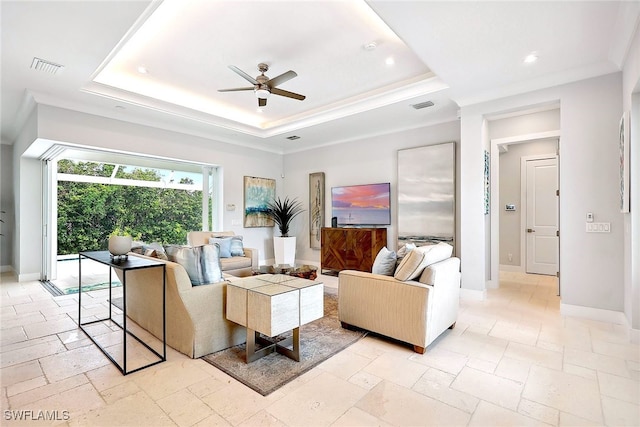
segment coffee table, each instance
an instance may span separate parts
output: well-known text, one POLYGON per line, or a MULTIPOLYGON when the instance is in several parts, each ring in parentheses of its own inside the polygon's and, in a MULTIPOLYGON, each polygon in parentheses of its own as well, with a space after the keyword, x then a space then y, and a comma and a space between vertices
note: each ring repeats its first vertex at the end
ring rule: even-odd
POLYGON ((226 318, 247 328, 246 356, 247 364, 275 351, 300 362, 300 342, 299 327, 324 316, 323 283, 282 274, 265 274, 245 278, 235 279, 227 284, 227 299, 226 318), (293 336, 285 340, 269 339, 291 330, 293 336), (256 351, 256 344, 260 344, 263 347, 256 351))

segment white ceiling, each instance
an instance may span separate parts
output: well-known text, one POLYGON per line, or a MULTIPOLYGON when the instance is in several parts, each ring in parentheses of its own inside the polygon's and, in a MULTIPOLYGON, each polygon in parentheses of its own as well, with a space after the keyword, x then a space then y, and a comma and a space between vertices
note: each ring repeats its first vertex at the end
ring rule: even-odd
POLYGON ((558 2, 522 1, 515 2, 347 1, 215 1, 211 0, 117 1, 5 1, 0 2, 2 25, 2 143, 12 143, 18 132, 27 98, 42 103, 188 133, 277 152, 290 152, 400 130, 454 120, 459 106, 619 71, 638 22, 640 2, 590 1, 558 2), (269 78, 293 69, 299 75, 278 87, 307 96, 303 101, 272 95, 262 112, 257 112, 257 101, 252 91, 220 93, 218 89, 251 86, 248 82, 227 67, 233 64, 255 78, 259 61, 269 64, 269 78), (64 65, 64 70, 54 75, 30 69, 34 56, 64 65), (431 99, 435 106, 417 111, 410 105, 431 99), (534 64, 523 64, 523 57, 535 51, 540 59, 534 64), (362 46, 375 41, 377 48, 369 51, 362 46), (139 65, 148 68, 148 74, 137 73, 139 65), (302 138, 294 142, 285 138, 294 134, 302 138), (391 56, 395 65, 384 63, 391 56))

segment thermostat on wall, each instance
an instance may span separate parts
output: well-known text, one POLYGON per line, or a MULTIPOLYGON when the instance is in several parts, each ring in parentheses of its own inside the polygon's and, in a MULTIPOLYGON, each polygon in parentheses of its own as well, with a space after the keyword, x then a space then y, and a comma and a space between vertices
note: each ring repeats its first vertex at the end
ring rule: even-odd
POLYGON ((508 211, 516 211, 516 207, 515 204, 506 204, 505 206, 505 210, 508 211))

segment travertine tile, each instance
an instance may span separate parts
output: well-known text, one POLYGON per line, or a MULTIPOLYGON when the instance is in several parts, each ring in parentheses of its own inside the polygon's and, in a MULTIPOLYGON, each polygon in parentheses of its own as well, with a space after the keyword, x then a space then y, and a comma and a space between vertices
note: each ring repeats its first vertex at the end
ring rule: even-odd
POLYGON ((481 400, 468 425, 471 426, 485 427, 490 426, 503 426, 507 427, 516 426, 541 426, 540 422, 536 420, 520 414, 516 412, 481 400))
POLYGON ((528 377, 529 372, 531 365, 531 363, 524 361, 510 358, 506 356, 502 358, 495 371, 496 375, 516 381, 520 383, 524 383, 528 377))
POLYGON ((267 427, 287 427, 284 423, 266 411, 265 410, 261 410, 250 418, 245 421, 238 426, 241 427, 252 427, 256 426, 267 427))
POLYGON ((471 417, 465 412, 455 408, 424 395, 387 381, 382 381, 355 405, 356 407, 392 425, 401 426, 409 425, 416 426, 455 426, 466 425, 471 417))
POLYGON ((186 427, 191 426, 203 420, 215 412, 196 396, 188 390, 181 390, 155 402, 162 408, 177 425, 186 427))
POLYGON ((626 361, 624 359, 613 357, 591 352, 567 348, 564 354, 564 363, 579 366, 624 377, 630 377, 630 373, 627 367, 626 361))
POLYGON ((47 384, 46 378, 44 376, 40 376, 35 378, 16 383, 7 387, 7 396, 12 396, 31 390, 44 386, 47 384))
POLYGON ((349 378, 371 363, 370 359, 355 353, 352 353, 348 350, 344 350, 326 361, 319 365, 319 368, 323 370, 331 373, 341 378, 345 379, 349 378))
POLYGON ((615 426, 636 426, 640 425, 640 405, 638 401, 634 402, 629 402, 623 401, 606 396, 602 396, 602 405, 604 414, 604 418, 606 425, 615 426))
POLYGON ((523 386, 522 384, 511 380, 476 370, 471 368, 465 367, 452 383, 451 388, 474 396, 481 399, 491 402, 509 409, 516 410, 519 402, 523 386))
POLYGON ((134 380, 152 399, 157 400, 179 391, 199 382, 206 377, 206 373, 198 366, 186 360, 174 362, 170 361, 162 363, 140 371, 134 374, 134 380))
POLYGON ((272 403, 269 399, 262 396, 258 393, 238 382, 233 382, 213 393, 209 394, 201 399, 205 403, 210 407, 226 421, 233 425, 237 425, 245 421, 272 403))
POLYGON ((542 405, 538 403, 522 398, 518 407, 518 412, 529 417, 551 425, 558 425, 559 421, 559 412, 557 409, 542 405))
POLYGON ((383 354, 364 367, 363 371, 405 387, 410 388, 422 375, 428 368, 424 365, 402 356, 394 354, 383 354))
POLYGON ((66 390, 62 393, 55 394, 27 405, 23 408, 17 407, 15 408, 26 409, 37 408, 43 410, 59 410, 68 411, 71 419, 78 418, 87 412, 97 408, 103 407, 105 403, 95 389, 88 383, 66 390))
POLYGON ((288 425, 329 425, 335 421, 367 393, 367 391, 329 373, 322 373, 290 394, 265 408, 269 413, 288 425))
MULTIPOLYGON (((2 352, 0 362, 2 368, 34 360, 65 351, 66 349, 56 337, 55 340, 46 340, 38 341, 36 344, 23 346, 14 350, 4 351, 2 352)), ((26 341, 25 344, 31 344, 32 341, 26 341)))
POLYGON ((600 402, 600 395, 597 382, 577 376, 539 366, 532 366, 530 373, 522 394, 523 398, 597 422, 602 422, 602 416, 600 402))
POLYGON ((635 403, 640 402, 640 382, 629 378, 625 378, 598 371, 598 379, 600 388, 600 392, 602 395, 612 397, 626 402, 635 403))
POLYGON ((51 382, 56 382, 75 375, 81 373, 87 372, 97 368, 111 363, 103 353, 96 346, 87 346, 45 357, 40 359, 40 363, 45 374, 51 382))
POLYGON ((88 383, 87 378, 83 375, 77 375, 61 381, 53 383, 9 397, 9 402, 12 408, 20 408, 37 401, 39 401, 55 395, 62 394, 70 390, 88 383))
POLYGON ((455 376, 436 369, 430 368, 411 389, 413 390, 464 411, 468 413, 473 413, 479 401, 479 399, 466 393, 450 388, 451 383, 455 380, 455 376))
POLYGON ((70 426, 85 426, 87 425, 100 426, 107 424, 114 426, 148 426, 153 427, 174 426, 176 425, 162 410, 159 406, 154 403, 148 395, 141 391, 141 392, 128 396, 113 403, 87 412, 78 417, 74 417, 69 423, 70 426))
POLYGON ((43 372, 38 361, 31 361, 25 363, 11 366, 0 370, 0 384, 5 387, 22 382, 42 376, 43 372))
POLYGON ((336 421, 330 426, 335 427, 354 427, 363 426, 361 427, 370 426, 391 427, 391 425, 375 417, 356 407, 352 407, 336 421))
POLYGON ((412 361, 450 373, 457 374, 464 368, 468 360, 468 357, 463 355, 436 347, 437 348, 428 348, 424 355, 413 354, 410 358, 412 361))
POLYGON ((34 323, 23 326, 25 331, 29 339, 37 338, 71 330, 77 329, 77 323, 67 316, 65 314, 62 318, 55 320, 50 320, 46 322, 34 323))
POLYGON ((133 395, 141 391, 141 390, 137 384, 131 380, 129 380, 120 384, 108 389, 100 391, 100 394, 107 404, 113 403, 128 396, 133 395))
POLYGON ((505 352, 505 356, 514 359, 530 363, 536 365, 558 370, 562 370, 562 354, 532 346, 522 344, 513 342, 510 342, 505 352))
POLYGON ((361 371, 349 377, 349 382, 357 385, 365 389, 370 390, 383 380, 381 378, 367 372, 361 371))

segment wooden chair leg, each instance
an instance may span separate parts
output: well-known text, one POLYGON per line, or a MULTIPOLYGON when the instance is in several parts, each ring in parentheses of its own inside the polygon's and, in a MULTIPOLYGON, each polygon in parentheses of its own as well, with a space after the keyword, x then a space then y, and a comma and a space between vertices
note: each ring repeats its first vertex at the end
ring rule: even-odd
POLYGON ((345 322, 342 322, 341 320, 341 326, 342 328, 352 330, 353 328, 353 326, 345 322))
POLYGON ((455 322, 447 329, 454 329, 456 324, 456 322, 455 322))
POLYGON ((423 354, 425 353, 426 349, 425 347, 421 347, 416 345, 414 345, 413 348, 416 353, 423 354))

